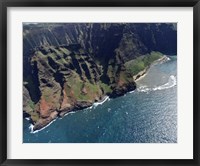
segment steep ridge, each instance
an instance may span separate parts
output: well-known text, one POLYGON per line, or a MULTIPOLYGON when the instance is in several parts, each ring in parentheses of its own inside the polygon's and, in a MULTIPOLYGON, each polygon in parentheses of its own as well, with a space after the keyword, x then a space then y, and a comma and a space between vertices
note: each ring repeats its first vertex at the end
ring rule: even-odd
POLYGON ((115 97, 123 95, 127 92, 137 88, 132 75, 138 74, 131 71, 141 71, 141 64, 146 65, 150 65, 144 61, 151 59, 156 60, 161 57, 161 54, 153 51, 158 51, 164 54, 176 54, 176 24, 152 24, 106 23, 76 23, 72 24, 66 23, 58 24, 44 23, 45 24, 23 24, 23 51, 24 83, 23 87, 24 99, 23 107, 24 115, 30 117, 31 121, 34 125, 34 130, 37 130, 45 126, 57 117, 62 116, 68 112, 82 109, 90 106, 95 102, 102 100, 107 95, 111 97, 115 97), (137 60, 140 59, 137 65, 131 61, 137 60), (133 65, 137 67, 137 70, 133 70, 133 65), (127 68, 125 64, 132 64, 127 68), (139 69, 138 64, 140 64, 139 69))

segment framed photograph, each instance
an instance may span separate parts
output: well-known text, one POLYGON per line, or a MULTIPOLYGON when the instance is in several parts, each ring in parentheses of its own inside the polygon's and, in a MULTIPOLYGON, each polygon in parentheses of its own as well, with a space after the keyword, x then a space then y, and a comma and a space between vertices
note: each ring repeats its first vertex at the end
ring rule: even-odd
POLYGON ((0 161, 1 165, 117 165, 199 165, 199 100, 199 37, 200 21, 199 16, 200 4, 198 0, 193 1, 185 0, 176 1, 169 0, 149 1, 139 0, 125 1, 119 0, 97 1, 83 0, 67 1, 62 0, 56 1, 50 0, 44 1, 6 0, 0 3, 1 7, 1 57, 0 61, 1 71, 1 95, 0 130, 1 140, 0 161))

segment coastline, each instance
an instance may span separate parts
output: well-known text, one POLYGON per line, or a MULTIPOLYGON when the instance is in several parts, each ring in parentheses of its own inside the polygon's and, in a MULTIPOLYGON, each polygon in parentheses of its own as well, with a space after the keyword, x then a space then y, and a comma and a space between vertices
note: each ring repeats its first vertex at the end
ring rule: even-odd
POLYGON ((150 67, 149 66, 147 67, 143 70, 141 71, 137 74, 133 76, 134 81, 136 82, 145 77, 150 67))
MULTIPOLYGON (((137 74, 133 76, 134 83, 135 82, 136 82, 145 77, 149 70, 151 66, 156 64, 158 63, 162 63, 168 60, 169 59, 166 55, 162 55, 164 56, 159 59, 155 61, 150 65, 145 68, 145 69, 141 71, 137 74)), ((55 117, 57 118, 54 118, 49 122, 45 125, 43 124, 44 126, 40 128, 41 127, 39 127, 35 129, 34 128, 35 126, 32 122, 31 124, 31 120, 29 120, 30 124, 31 133, 33 134, 43 130, 44 129, 50 125, 58 118, 60 117, 55 117)), ((90 109, 95 108, 99 105, 101 105, 105 102, 111 98, 113 97, 111 96, 109 96, 105 95, 102 99, 96 102, 95 102, 90 106, 85 109, 90 109)), ((62 118, 72 113, 75 113, 77 111, 84 110, 82 109, 78 110, 72 110, 65 112, 63 112, 63 115, 59 118, 62 118)), ((128 91, 130 92, 134 92, 134 90, 130 90, 132 91, 128 91)))
MULTIPOLYGON (((35 124, 31 123, 31 119, 29 118, 25 118, 28 122, 29 120, 30 125, 29 127, 31 135, 32 134, 34 134, 43 130, 49 126, 59 118, 61 119, 70 114, 75 113, 78 111, 82 110, 84 109, 79 109, 81 110, 72 110, 68 112, 66 112, 61 116, 63 117, 56 117, 56 118, 51 120, 48 124, 41 128, 34 130, 34 125, 35 124)), ((93 103, 92 106, 85 108, 86 109, 90 109, 95 108, 99 105, 101 105, 105 102, 110 100, 109 95, 108 97, 107 95, 103 97, 102 100, 100 100, 96 102, 93 103)))
MULTIPOLYGON (((66 144, 75 143, 109 143, 109 141, 115 143, 136 143, 140 141, 144 143, 152 142, 163 143, 172 143, 173 139, 176 143, 176 135, 174 134, 177 128, 177 104, 176 100, 177 96, 176 94, 178 86, 174 86, 173 88, 158 90, 152 90, 170 82, 168 79, 173 74, 177 80, 176 67, 176 60, 173 60, 170 56, 170 61, 152 66, 149 70, 145 78, 140 81, 138 81, 136 90, 130 94, 130 92, 120 98, 108 100, 103 104, 91 109, 88 108, 77 112, 73 114, 66 115, 66 117, 62 119, 58 119, 45 129, 34 134, 31 134, 28 128, 30 124, 25 120, 24 126, 23 143, 27 144, 34 143, 66 144), (153 132, 157 133, 162 129, 163 132, 166 132, 166 140, 161 137, 155 137, 159 139, 151 138, 153 132), (167 111, 170 110, 169 116, 170 114, 169 122, 171 122, 171 118, 173 118, 173 123, 174 127, 172 128, 170 123, 162 123, 166 116, 167 111), (115 128, 119 129, 120 134, 113 132, 115 128), (147 91, 139 91, 140 87, 145 88, 140 90, 146 90, 145 87, 150 89, 147 91), (155 125, 151 123, 152 121, 160 127, 155 129, 155 125), (142 123, 145 118, 150 123, 142 123), (173 133, 169 136, 169 129, 173 133), (148 137, 141 137, 148 133, 148 137), (159 99, 156 103, 154 99, 159 99), (126 132, 128 131, 132 131, 133 128, 134 132, 126 132), (155 78, 157 80, 152 80, 151 78, 155 78), (164 124, 164 126, 160 126, 159 125, 164 124), (129 121, 128 125, 125 124, 129 121), (169 126, 168 130, 165 129, 169 126), (144 132, 147 131, 153 131, 151 132, 144 132), (154 105, 160 105, 158 107, 154 105), (157 120, 159 115, 159 121, 157 120), (142 128, 143 130, 138 130, 142 128)), ((171 82, 169 86, 172 86, 171 82)))
POLYGON ((140 80, 145 77, 149 70, 151 66, 155 65, 156 64, 165 62, 169 60, 169 59, 170 58, 165 55, 162 56, 162 57, 158 59, 148 66, 143 70, 141 71, 137 74, 133 76, 134 81, 136 82, 140 80))

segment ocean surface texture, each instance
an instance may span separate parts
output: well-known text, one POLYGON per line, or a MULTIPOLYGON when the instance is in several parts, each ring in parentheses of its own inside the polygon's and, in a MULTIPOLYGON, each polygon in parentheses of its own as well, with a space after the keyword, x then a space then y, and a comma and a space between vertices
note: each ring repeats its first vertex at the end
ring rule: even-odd
POLYGON ((177 63, 176 56, 169 56, 170 60, 161 64, 157 64, 151 67, 146 76, 138 81, 136 90, 116 99, 112 99, 106 98, 105 102, 95 103, 92 108, 88 108, 78 112, 69 114, 61 119, 57 119, 52 123, 40 131, 33 132, 32 134, 30 124, 28 120, 24 119, 23 130, 23 142, 26 143, 176 143, 177 141, 177 63))

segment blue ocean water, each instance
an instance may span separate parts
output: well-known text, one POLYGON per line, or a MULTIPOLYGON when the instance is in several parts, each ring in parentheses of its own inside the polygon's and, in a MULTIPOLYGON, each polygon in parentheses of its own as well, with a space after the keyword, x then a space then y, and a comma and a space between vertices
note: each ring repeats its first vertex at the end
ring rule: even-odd
POLYGON ((23 142, 26 143, 177 143, 177 87, 176 83, 177 77, 177 63, 176 56, 170 56, 170 60, 161 64, 157 64, 151 67, 146 76, 138 81, 136 90, 116 99, 108 99, 103 104, 90 108, 79 111, 78 112, 69 114, 61 119, 56 119, 52 124, 40 131, 35 133, 31 133, 29 122, 25 118, 23 124, 23 142))

